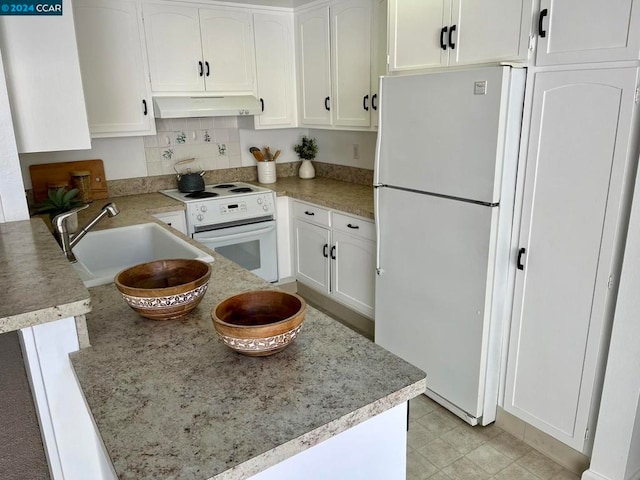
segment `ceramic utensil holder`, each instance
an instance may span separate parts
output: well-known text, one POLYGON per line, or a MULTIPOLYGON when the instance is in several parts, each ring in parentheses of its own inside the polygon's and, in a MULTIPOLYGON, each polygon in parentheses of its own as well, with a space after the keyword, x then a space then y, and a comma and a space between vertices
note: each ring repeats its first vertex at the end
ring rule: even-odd
POLYGON ((258 176, 258 182, 264 184, 276 183, 276 167, 274 161, 265 162, 267 161, 257 162, 258 176))

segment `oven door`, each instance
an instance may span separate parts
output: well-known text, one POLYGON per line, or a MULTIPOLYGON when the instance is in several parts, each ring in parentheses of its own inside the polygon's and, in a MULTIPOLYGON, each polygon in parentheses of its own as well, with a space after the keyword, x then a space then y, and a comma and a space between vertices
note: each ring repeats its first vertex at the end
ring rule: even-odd
POLYGON ((266 280, 270 282, 278 282, 276 231, 276 220, 269 221, 252 224, 236 226, 196 233, 192 234, 192 238, 266 280))

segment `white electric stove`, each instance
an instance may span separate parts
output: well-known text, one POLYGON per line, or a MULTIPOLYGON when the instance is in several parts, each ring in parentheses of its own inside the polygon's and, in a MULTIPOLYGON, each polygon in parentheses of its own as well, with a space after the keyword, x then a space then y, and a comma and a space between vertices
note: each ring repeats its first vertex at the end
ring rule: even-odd
POLYGON ((176 189, 160 191, 165 195, 185 203, 187 232, 193 239, 214 250, 272 283, 278 280, 276 234, 276 216, 275 193, 267 188, 241 182, 230 182, 221 184, 207 185, 203 191, 192 193, 184 193, 176 189))

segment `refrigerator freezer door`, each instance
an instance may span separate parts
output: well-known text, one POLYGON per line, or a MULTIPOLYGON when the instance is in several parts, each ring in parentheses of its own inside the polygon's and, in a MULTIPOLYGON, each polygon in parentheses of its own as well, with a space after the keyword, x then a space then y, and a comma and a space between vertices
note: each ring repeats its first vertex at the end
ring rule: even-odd
POLYGON ((378 266, 380 273, 376 276, 375 342, 425 371, 427 375, 427 388, 474 418, 482 415, 490 311, 498 211, 500 207, 491 207, 379 186, 375 191, 379 226, 379 249, 378 266))
POLYGON ((491 67, 469 70, 382 78, 379 133, 375 183, 491 203, 499 202, 500 184, 508 109, 509 81, 512 72, 509 67, 491 67))

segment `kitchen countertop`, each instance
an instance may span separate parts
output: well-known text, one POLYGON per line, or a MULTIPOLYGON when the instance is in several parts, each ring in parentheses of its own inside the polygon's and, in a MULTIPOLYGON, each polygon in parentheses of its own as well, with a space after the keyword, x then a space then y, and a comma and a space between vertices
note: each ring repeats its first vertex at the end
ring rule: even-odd
MULTIPOLYGON (((301 333, 287 349, 273 356, 260 358, 242 356, 230 350, 217 338, 210 316, 211 309, 227 296, 251 289, 274 288, 261 279, 211 250, 214 260, 209 288, 201 304, 183 319, 165 322, 145 320, 127 306, 113 284, 90 288, 93 309, 87 320, 92 346, 70 355, 77 377, 116 472, 121 479, 242 479, 257 473, 424 392, 426 384, 424 373, 312 307, 308 308, 301 333)), ((115 198, 122 214, 101 222, 105 228, 151 221, 150 213, 175 210, 180 204, 160 193, 115 198)), ((325 189, 331 184, 321 179, 273 184, 273 190, 330 207, 331 198, 311 196, 315 188, 325 189)))
POLYGON ((3 287, 0 296, 0 334, 64 318, 84 315, 91 310, 89 293, 65 257, 53 236, 40 217, 27 220, 0 224, 0 283, 3 287))

